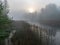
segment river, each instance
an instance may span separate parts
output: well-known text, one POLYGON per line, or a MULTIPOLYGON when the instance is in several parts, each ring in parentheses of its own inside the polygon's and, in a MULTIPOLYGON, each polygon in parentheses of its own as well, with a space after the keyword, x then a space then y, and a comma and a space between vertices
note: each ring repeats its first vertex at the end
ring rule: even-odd
POLYGON ((56 33, 55 38, 55 45, 60 45, 60 31, 59 29, 56 33))

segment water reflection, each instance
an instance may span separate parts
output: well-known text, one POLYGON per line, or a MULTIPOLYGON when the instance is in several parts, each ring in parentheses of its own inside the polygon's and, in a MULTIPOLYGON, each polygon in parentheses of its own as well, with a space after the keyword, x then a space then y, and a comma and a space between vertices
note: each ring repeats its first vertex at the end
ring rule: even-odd
POLYGON ((57 31, 55 37, 55 45, 60 45, 60 31, 57 31))

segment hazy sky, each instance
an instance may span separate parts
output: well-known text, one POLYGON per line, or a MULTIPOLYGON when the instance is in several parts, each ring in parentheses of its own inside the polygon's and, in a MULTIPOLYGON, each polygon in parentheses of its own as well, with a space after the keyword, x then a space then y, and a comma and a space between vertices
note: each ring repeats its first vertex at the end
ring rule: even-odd
POLYGON ((23 10, 27 10, 29 8, 34 8, 35 11, 39 9, 43 8, 47 5, 51 3, 53 3, 59 6, 60 6, 60 0, 7 0, 8 2, 8 3, 10 10, 9 9, 10 13, 9 11, 9 16, 12 16, 14 18, 12 19, 18 20, 23 19, 25 14, 24 15, 19 11, 23 10))
POLYGON ((50 3, 54 3, 58 5, 59 7, 60 3, 60 0, 8 0, 8 2, 10 9, 17 10, 26 9, 30 7, 37 9, 39 9, 43 7, 46 7, 44 6, 50 3))

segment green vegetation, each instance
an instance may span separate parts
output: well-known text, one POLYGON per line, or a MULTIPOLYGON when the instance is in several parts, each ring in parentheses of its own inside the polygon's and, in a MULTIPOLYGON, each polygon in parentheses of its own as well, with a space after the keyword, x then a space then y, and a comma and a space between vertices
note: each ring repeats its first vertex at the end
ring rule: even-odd
POLYGON ((5 4, 4 6, 2 2, 0 2, 0 40, 2 40, 6 38, 7 36, 8 38, 9 32, 8 30, 10 30, 11 22, 11 20, 9 19, 7 15, 8 13, 7 14, 8 11, 6 6, 5 8, 5 4))

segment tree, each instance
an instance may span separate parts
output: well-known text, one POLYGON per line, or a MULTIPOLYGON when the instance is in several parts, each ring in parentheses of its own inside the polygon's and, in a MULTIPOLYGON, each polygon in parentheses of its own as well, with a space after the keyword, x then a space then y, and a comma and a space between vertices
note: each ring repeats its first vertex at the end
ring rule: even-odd
POLYGON ((4 39, 8 36, 9 32, 10 31, 6 31, 9 30, 9 29, 11 25, 11 21, 7 15, 8 13, 7 7, 5 7, 5 4, 4 6, 1 0, 0 5, 0 40, 4 39))

